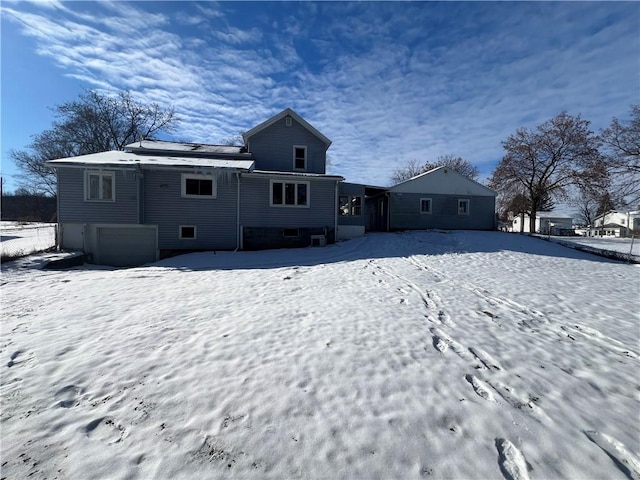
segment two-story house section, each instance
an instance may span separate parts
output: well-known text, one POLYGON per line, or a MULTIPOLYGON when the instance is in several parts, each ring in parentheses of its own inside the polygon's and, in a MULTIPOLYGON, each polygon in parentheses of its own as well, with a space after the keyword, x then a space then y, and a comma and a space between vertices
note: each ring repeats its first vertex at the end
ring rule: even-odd
POLYGON ((245 134, 245 146, 214 145, 146 140, 128 145, 125 151, 113 151, 49 161, 48 165, 56 169, 58 177, 58 245, 63 248, 84 250, 93 263, 113 265, 137 265, 179 252, 213 250, 256 249, 317 245, 336 241, 338 183, 344 178, 326 174, 326 151, 331 142, 292 110, 287 109, 245 134))

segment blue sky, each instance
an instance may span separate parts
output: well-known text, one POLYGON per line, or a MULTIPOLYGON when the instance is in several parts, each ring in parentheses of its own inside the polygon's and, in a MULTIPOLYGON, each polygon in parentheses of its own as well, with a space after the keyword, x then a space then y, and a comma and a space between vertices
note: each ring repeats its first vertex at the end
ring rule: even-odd
POLYGON ((503 153, 501 143, 518 128, 536 126, 564 110, 590 120, 595 131, 609 124, 612 117, 628 118, 630 104, 640 103, 640 2, 503 2, 299 2, 16 2, 4 0, 1 7, 2 50, 1 65, 2 174, 11 190, 16 171, 6 152, 28 146, 31 136, 49 127, 53 118, 50 108, 77 97, 83 87, 110 91, 128 89, 141 101, 175 107, 180 121, 175 137, 180 140, 212 143, 249 129, 290 106, 334 142, 329 151, 332 162, 328 173, 344 175, 347 180, 386 186, 394 169, 410 160, 431 161, 444 154, 460 155, 478 166, 484 179, 490 175, 503 153))

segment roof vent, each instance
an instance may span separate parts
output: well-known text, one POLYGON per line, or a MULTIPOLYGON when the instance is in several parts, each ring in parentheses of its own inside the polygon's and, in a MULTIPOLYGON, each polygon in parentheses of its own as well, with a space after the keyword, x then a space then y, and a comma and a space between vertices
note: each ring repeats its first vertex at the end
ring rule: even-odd
POLYGON ((292 117, 288 115, 285 118, 285 125, 288 127, 292 126, 292 117))

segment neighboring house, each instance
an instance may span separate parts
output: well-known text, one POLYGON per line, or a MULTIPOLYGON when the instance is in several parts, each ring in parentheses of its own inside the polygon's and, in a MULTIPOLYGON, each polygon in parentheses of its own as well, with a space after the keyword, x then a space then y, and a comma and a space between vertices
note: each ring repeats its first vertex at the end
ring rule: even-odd
POLYGON ((612 210, 595 218, 592 227, 589 231, 590 236, 609 236, 622 237, 629 236, 635 232, 640 232, 640 210, 625 212, 621 211, 612 210))
POLYGON ((458 229, 491 230, 496 228, 495 200, 496 192, 466 177, 447 167, 440 166, 389 188, 389 207, 390 213, 389 226, 390 230, 411 229, 458 229))
MULTIPOLYGON (((573 217, 554 212, 537 212, 535 223, 535 233, 547 235, 571 235, 574 233, 573 226, 573 217)), ((523 216, 519 215, 513 219, 511 232, 521 232, 530 233, 530 215, 524 214, 524 229, 521 231, 521 223, 523 220, 523 216)))
POLYGON ((320 245, 358 236, 370 231, 435 228, 452 229, 495 229, 495 192, 446 168, 441 167, 389 188, 342 182, 344 177, 326 174, 326 152, 332 142, 291 109, 287 109, 243 134, 245 146, 229 146, 145 140, 128 145, 124 151, 112 151, 55 160, 46 163, 58 172, 58 244, 60 248, 84 250, 92 263, 120 266, 138 265, 180 252, 214 250, 260 249, 320 245))

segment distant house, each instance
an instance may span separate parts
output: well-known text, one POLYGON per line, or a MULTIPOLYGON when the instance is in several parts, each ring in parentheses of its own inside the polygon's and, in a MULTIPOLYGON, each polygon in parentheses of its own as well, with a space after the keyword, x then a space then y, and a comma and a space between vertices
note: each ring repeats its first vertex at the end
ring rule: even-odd
MULTIPOLYGON (((573 217, 555 212, 537 212, 535 222, 535 233, 547 235, 566 235, 573 234, 573 217)), ((530 215, 524 214, 524 227, 521 231, 522 226, 523 216, 519 215, 512 220, 511 232, 521 232, 530 233, 530 215)))
POLYGON ((629 236, 633 233, 640 233, 640 210, 623 212, 625 211, 612 210, 595 218, 592 227, 589 231, 590 236, 609 236, 622 237, 629 236))
POLYGON ((495 192, 446 168, 438 168, 389 188, 344 182, 344 177, 326 174, 326 153, 332 142, 291 109, 287 109, 243 134, 244 146, 217 145, 146 140, 127 145, 125 151, 112 151, 54 160, 47 163, 58 172, 58 244, 60 248, 84 250, 92 263, 120 266, 137 265, 180 252, 212 250, 245 250, 322 245, 362 235, 368 231, 435 228, 452 229, 495 229, 495 192))

